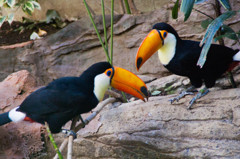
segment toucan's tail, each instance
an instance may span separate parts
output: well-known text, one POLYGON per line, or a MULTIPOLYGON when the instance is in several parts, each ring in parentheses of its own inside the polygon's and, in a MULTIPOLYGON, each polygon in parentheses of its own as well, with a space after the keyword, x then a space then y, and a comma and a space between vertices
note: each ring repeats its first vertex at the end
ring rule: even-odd
POLYGON ((7 113, 0 114, 0 126, 1 126, 8 123, 12 121, 9 117, 9 112, 5 112, 7 113))
POLYGON ((233 57, 233 61, 240 61, 240 51, 238 50, 235 51, 237 52, 233 57))
POLYGON ((16 110, 20 107, 17 107, 13 109, 8 112, 1 114, 0 115, 0 126, 1 126, 8 123, 14 121, 12 122, 16 122, 24 120, 26 116, 26 114, 22 112, 16 110))
POLYGON ((234 68, 240 64, 240 51, 239 50, 235 50, 236 52, 236 53, 233 57, 233 61, 228 68, 227 72, 229 72, 233 70, 234 68))

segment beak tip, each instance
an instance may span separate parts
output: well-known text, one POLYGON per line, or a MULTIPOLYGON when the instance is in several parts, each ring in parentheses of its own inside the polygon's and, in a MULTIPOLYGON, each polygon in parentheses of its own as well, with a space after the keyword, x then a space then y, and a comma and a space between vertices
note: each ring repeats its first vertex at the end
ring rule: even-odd
POLYGON ((138 72, 139 70, 139 69, 141 66, 143 60, 140 56, 139 58, 137 58, 136 66, 137 70, 138 72))
POLYGON ((148 97, 146 97, 141 100, 144 102, 148 102, 148 97))
POLYGON ((144 100, 143 98, 144 102, 149 101, 148 100, 149 94, 147 88, 144 86, 143 85, 140 89, 143 94, 144 98, 144 100), (146 97, 146 101, 145 100, 146 97))

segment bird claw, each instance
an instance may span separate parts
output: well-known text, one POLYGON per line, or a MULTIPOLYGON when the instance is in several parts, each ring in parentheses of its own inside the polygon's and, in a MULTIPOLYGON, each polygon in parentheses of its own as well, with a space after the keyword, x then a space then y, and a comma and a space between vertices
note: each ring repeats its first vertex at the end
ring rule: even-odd
POLYGON ((203 88, 205 89, 200 90, 194 98, 193 97, 189 103, 189 106, 187 108, 189 111, 191 109, 193 104, 194 104, 197 99, 199 99, 207 94, 209 91, 207 88, 203 88))
POLYGON ((83 125, 82 129, 83 128, 85 128, 86 123, 84 121, 81 115, 79 116, 81 117, 79 117, 83 125))
POLYGON ((172 103, 176 101, 177 103, 179 100, 187 95, 194 95, 194 93, 189 91, 184 91, 182 92, 178 95, 178 96, 174 98, 169 100, 171 103, 172 104, 174 104, 172 103))
POLYGON ((174 97, 174 98, 169 100, 172 105, 174 101, 178 102, 180 98, 178 97, 174 97))
POLYGON ((67 138, 69 136, 73 136, 73 139, 76 139, 77 138, 77 134, 72 130, 64 129, 63 128, 61 132, 67 135, 67 138))

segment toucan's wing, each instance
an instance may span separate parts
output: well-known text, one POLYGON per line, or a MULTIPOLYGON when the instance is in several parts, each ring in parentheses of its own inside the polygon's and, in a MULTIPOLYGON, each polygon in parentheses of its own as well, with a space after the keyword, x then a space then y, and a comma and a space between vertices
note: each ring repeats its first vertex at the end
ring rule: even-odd
POLYGON ((194 73, 197 74, 199 73, 199 67, 197 66, 197 62, 201 52, 201 48, 199 46, 199 42, 192 41, 188 40, 184 40, 184 42, 177 46, 176 51, 175 58, 174 56, 173 61, 171 64, 171 68, 172 66, 173 73, 184 76, 188 76, 188 77, 194 74, 194 73))
POLYGON ((75 80, 74 77, 70 77, 72 78, 66 78, 59 80, 57 80, 53 82, 47 86, 39 89, 28 96, 20 106, 19 110, 28 114, 32 114, 43 115, 59 112, 71 111, 79 108, 83 110, 87 109, 90 98, 88 95, 88 92, 83 89, 77 85, 75 80))

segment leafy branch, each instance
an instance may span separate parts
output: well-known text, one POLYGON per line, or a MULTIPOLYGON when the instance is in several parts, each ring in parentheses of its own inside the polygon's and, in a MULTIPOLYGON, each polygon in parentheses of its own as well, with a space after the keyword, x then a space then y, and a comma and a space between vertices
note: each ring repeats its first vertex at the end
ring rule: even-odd
POLYGON ((203 67, 204 63, 205 63, 207 54, 210 47, 215 34, 218 30, 223 24, 223 20, 224 21, 229 18, 236 14, 236 11, 228 11, 226 12, 211 22, 208 27, 204 37, 199 45, 202 46, 204 42, 205 43, 202 49, 200 57, 197 63, 200 67, 203 67))
MULTIPOLYGON (((236 32, 234 30, 227 26, 223 24, 224 21, 239 13, 240 11, 232 11, 231 6, 228 0, 218 0, 218 1, 226 10, 226 12, 220 15, 215 19, 214 19, 210 16, 200 11, 193 8, 194 5, 197 4, 205 2, 207 0, 182 0, 180 8, 180 11, 184 13, 184 21, 185 21, 189 18, 191 13, 193 9, 209 17, 211 19, 208 19, 202 22, 202 27, 207 29, 205 34, 201 42, 201 46, 203 46, 197 65, 201 66, 202 68, 205 63, 207 54, 210 47, 213 39, 219 29, 224 30, 226 31, 220 33, 223 33, 214 39, 216 41, 221 39, 225 37, 235 40, 239 42, 240 35, 239 33, 240 31, 236 32)), ((177 0, 172 10, 172 15, 173 19, 177 19, 178 17, 178 12, 179 0, 177 0)))
MULTIPOLYGON (((12 10, 16 8, 17 8, 21 7, 23 12, 24 12, 29 15, 33 15, 31 14, 33 13, 35 9, 41 10, 41 6, 40 5, 37 1, 38 0, 20 0, 16 2, 15 0, 0 0, 0 6, 1 10, 3 8, 10 8, 12 10)), ((4 22, 7 21, 10 25, 14 19, 14 13, 8 13, 8 15, 2 15, 0 18, 0 28, 4 22)))
MULTIPOLYGON (((103 41, 98 30, 93 18, 89 8, 86 2, 86 0, 83 0, 85 6, 87 10, 89 16, 94 28, 100 42, 107 58, 107 61, 111 64, 112 64, 112 60, 109 56, 109 53, 108 48, 105 47, 109 45, 104 45, 103 41)), ((105 27, 104 32, 105 38, 105 42, 107 42, 107 34, 105 22, 105 13, 101 16, 103 16, 103 26, 105 27)), ((104 12, 105 11, 104 6, 103 0, 101 4, 102 8, 102 12, 104 12)), ((111 20, 113 17, 113 16, 111 13, 111 20)), ((111 28, 113 24, 112 25, 112 19, 111 21, 111 28)), ((112 4, 113 2, 113 0, 112 0, 112 4)), ((114 11, 110 12, 113 13, 113 12, 114 11)), ((110 44, 112 45, 112 43, 110 44)), ((110 47, 112 48, 112 46, 110 47)), ((113 4, 112 5, 113 7, 113 4)), ((113 11, 113 8, 112 9, 113 11)), ((111 36, 112 38, 112 35, 111 36)), ((111 56, 112 58, 112 55, 111 56)))

